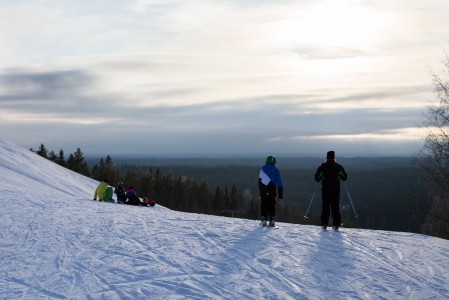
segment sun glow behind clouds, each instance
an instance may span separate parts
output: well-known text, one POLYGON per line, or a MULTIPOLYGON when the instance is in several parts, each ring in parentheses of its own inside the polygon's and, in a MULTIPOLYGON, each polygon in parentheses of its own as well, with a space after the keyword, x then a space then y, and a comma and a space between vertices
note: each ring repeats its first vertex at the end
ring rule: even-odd
POLYGON ((284 21, 279 22, 272 30, 272 38, 280 45, 292 44, 295 45, 309 45, 315 49, 319 48, 328 49, 333 48, 342 50, 346 49, 351 50, 353 54, 360 54, 366 51, 380 43, 384 40, 383 33, 390 24, 389 18, 385 13, 381 14, 373 9, 363 6, 357 1, 321 1, 306 9, 302 9, 284 21))
POLYGON ((360 1, 317 1, 308 6, 302 5, 288 8, 284 18, 278 18, 263 29, 266 36, 266 47, 273 50, 272 59, 265 62, 272 70, 289 75, 290 86, 284 84, 282 88, 286 91, 304 90, 364 86, 372 85, 374 73, 379 77, 375 79, 383 81, 385 86, 393 82, 391 72, 397 62, 389 58, 387 51, 387 43, 396 37, 391 36, 391 28, 398 28, 402 25, 392 25, 393 15, 388 11, 380 11, 360 1))

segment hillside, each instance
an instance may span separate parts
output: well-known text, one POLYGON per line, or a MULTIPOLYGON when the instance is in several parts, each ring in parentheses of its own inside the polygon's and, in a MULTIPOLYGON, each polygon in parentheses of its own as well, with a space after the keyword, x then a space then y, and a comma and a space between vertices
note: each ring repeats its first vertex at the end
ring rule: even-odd
POLYGON ((3 194, 0 210, 2 226, 0 232, 0 299, 263 299, 449 299, 449 253, 449 241, 417 234, 342 228, 340 233, 320 231, 319 227, 279 223, 280 230, 262 229, 254 221, 176 212, 160 206, 149 208, 97 202, 91 201, 97 182, 67 170, 22 148, 0 139, 0 190, 3 194))

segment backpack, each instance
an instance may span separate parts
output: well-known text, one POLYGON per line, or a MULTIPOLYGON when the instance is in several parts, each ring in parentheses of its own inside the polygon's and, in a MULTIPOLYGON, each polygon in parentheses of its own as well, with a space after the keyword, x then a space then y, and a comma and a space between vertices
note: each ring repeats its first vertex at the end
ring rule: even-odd
POLYGON ((105 197, 104 201, 107 201, 112 202, 113 200, 113 188, 109 186, 108 186, 105 191, 105 197))

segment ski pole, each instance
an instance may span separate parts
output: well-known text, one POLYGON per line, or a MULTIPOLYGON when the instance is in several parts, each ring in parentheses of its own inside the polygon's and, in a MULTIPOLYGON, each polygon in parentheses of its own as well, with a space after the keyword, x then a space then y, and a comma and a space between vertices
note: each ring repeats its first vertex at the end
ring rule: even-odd
POLYGON ((317 181, 315 188, 310 202, 306 213, 304 217, 305 218, 307 219, 308 217, 308 213, 311 206, 312 202, 314 198, 315 193, 318 186, 318 182, 317 181))
POLYGON ((347 185, 345 182, 344 185, 345 185, 348 196, 349 199, 353 209, 355 216, 354 216, 357 220, 358 216, 355 210, 351 197, 349 193, 349 191, 347 187, 347 185))

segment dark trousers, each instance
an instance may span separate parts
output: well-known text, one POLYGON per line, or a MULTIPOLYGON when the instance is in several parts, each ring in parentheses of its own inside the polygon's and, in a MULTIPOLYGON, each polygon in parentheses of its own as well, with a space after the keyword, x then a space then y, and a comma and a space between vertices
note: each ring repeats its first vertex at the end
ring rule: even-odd
POLYGON ((322 207, 321 222, 321 226, 325 225, 327 226, 329 221, 330 213, 332 213, 333 222, 333 226, 338 226, 338 228, 341 224, 341 217, 339 207, 339 202, 340 194, 332 194, 322 193, 322 207))
POLYGON ((267 220, 274 220, 275 218, 275 202, 276 204, 275 198, 261 198, 261 206, 260 204, 261 217, 263 217, 267 220))

